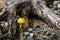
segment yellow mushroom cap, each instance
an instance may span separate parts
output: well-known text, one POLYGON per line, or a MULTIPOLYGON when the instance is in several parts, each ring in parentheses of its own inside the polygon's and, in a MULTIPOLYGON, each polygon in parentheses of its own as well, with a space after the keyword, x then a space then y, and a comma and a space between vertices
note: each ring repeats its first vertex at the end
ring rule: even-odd
POLYGON ((25 19, 23 18, 18 18, 17 22, 20 24, 21 24, 25 23, 25 19))

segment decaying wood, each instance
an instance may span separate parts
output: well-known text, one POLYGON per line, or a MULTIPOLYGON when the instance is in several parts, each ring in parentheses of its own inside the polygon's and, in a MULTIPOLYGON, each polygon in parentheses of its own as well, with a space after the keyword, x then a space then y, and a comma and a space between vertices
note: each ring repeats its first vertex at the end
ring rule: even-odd
POLYGON ((6 0, 0 0, 0 9, 6 6, 6 0))
POLYGON ((34 8, 36 13, 35 14, 39 16, 37 17, 40 17, 46 22, 50 25, 53 25, 51 26, 58 28, 56 29, 60 29, 60 18, 58 17, 56 16, 58 15, 53 14, 55 13, 51 11, 41 0, 32 0, 31 3, 33 7, 34 8))
MULTIPOLYGON (((50 25, 54 26, 55 28, 60 29, 60 18, 58 17, 56 17, 58 16, 53 13, 55 12, 53 12, 40 0, 31 0, 31 4, 33 7, 32 6, 33 10, 32 11, 36 12, 34 14, 41 18, 50 25)), ((16 10, 20 10, 16 8, 21 6, 19 5, 23 2, 16 2, 11 5, 6 7, 5 11, 9 12, 10 13, 14 13, 18 11, 16 10)), ((1 13, 4 14, 6 12, 1 13)), ((30 1, 29 0, 29 2, 30 2, 30 1)))

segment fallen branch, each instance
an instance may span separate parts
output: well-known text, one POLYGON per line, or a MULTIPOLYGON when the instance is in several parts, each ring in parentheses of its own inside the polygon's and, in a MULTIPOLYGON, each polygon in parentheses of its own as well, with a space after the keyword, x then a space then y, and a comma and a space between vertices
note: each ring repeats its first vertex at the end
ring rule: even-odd
POLYGON ((50 25, 53 25, 51 26, 58 28, 56 29, 60 29, 60 18, 58 17, 56 16, 58 15, 53 14, 55 13, 51 11, 41 0, 32 0, 31 3, 33 7, 34 8, 36 13, 35 14, 39 16, 37 17, 40 17, 46 22, 50 25))

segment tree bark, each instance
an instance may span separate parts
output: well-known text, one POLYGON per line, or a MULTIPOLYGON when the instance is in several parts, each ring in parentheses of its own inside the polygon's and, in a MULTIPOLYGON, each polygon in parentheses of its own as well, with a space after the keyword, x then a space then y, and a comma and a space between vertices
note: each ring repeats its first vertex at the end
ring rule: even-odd
POLYGON ((39 17, 41 18, 50 25, 51 25, 56 28, 59 29, 60 29, 60 18, 58 16, 57 18, 57 14, 56 16, 53 11, 48 8, 41 0, 32 0, 31 3, 34 9, 35 9, 35 13, 33 14, 35 14, 39 17))

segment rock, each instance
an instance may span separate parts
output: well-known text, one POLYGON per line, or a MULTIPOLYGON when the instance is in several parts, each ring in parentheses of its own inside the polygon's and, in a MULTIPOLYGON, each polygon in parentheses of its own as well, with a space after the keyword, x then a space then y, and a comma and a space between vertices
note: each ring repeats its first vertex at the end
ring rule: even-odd
POLYGON ((52 35, 52 33, 51 32, 47 32, 46 34, 48 37, 52 35))
POLYGON ((12 3, 13 2, 9 1, 8 0, 7 5, 11 5, 12 3))
POLYGON ((35 40, 30 36, 29 37, 28 35, 27 40, 35 40))
POLYGON ((39 32, 43 31, 43 28, 38 28, 34 31, 39 32))
POLYGON ((30 32, 34 30, 31 28, 28 29, 29 33, 30 32))
POLYGON ((56 7, 60 8, 60 3, 56 5, 58 6, 56 7))
POLYGON ((29 35, 29 32, 24 32, 24 35, 29 35))
POLYGON ((43 36, 43 39, 45 40, 49 38, 48 36, 43 36))
POLYGON ((39 40, 44 40, 43 37, 38 35, 37 38, 39 40))
POLYGON ((33 37, 34 33, 30 33, 30 36, 33 37))
POLYGON ((7 27, 8 25, 8 23, 4 21, 2 21, 0 25, 3 27, 7 27))

